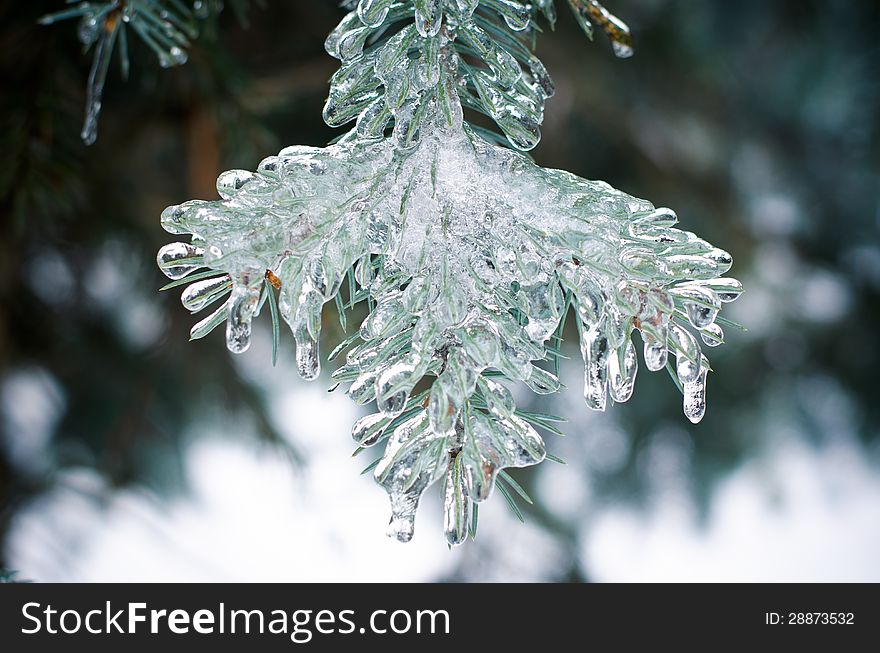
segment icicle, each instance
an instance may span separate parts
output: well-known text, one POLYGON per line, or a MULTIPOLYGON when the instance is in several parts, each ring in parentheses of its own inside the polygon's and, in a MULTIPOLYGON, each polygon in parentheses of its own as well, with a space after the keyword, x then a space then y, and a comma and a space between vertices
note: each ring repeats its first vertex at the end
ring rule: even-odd
POLYGON ((415 516, 419 501, 424 490, 441 475, 441 464, 445 457, 445 448, 438 446, 436 456, 426 455, 436 443, 427 429, 426 413, 422 411, 399 425, 394 431, 386 447, 385 453, 374 471, 374 477, 388 492, 391 505, 392 515, 387 532, 388 535, 402 542, 407 542, 413 537, 415 516))
POLYGON ((81 133, 81 137, 86 145, 91 145, 96 141, 98 121, 102 105, 102 98, 107 74, 112 56, 113 47, 120 27, 117 13, 113 12, 104 19, 102 26, 99 28, 94 17, 88 17, 83 24, 89 24, 88 36, 84 37, 84 30, 80 29, 80 38, 86 45, 94 41, 94 31, 100 30, 92 65, 88 79, 85 118, 81 133))
POLYGON ((317 339, 306 332, 299 332, 295 337, 297 370, 300 376, 305 380, 310 381, 316 379, 320 374, 320 366, 319 343, 317 339))
POLYGON ((235 285, 228 304, 228 312, 226 336, 227 347, 230 352, 238 354, 243 353, 249 348, 251 340, 251 323, 259 302, 260 289, 243 285, 235 285))
POLYGON ((292 319, 287 314, 287 294, 283 292, 281 311, 283 317, 288 320, 293 334, 296 346, 296 353, 297 371, 304 380, 314 380, 320 375, 319 339, 321 327, 321 314, 325 296, 312 283, 315 279, 311 278, 304 281, 292 319))
POLYGON ((467 539, 471 517, 471 503, 468 497, 461 466, 460 456, 452 456, 449 461, 444 484, 444 527, 447 543, 451 546, 459 545, 467 539))
POLYGON ((610 394, 613 400, 620 403, 628 401, 632 394, 634 387, 637 371, 637 360, 636 351, 632 341, 628 340, 625 345, 621 346, 611 353, 608 360, 610 385, 610 394))
POLYGON ((597 329, 585 329, 581 335, 580 343, 582 356, 585 364, 584 383, 584 397, 589 408, 600 411, 604 411, 606 406, 608 378, 608 367, 609 347, 608 338, 597 329))
POLYGON ((699 368, 699 372, 695 380, 683 384, 683 406, 686 417, 693 423, 698 423, 703 418, 706 408, 706 383, 709 366, 708 362, 703 356, 699 368))

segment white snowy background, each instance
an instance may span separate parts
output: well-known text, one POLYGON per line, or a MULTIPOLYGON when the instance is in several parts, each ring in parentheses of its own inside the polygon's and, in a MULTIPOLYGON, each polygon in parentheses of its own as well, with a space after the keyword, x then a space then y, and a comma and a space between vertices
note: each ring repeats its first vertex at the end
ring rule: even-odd
MULTIPOLYGON (((158 497, 143 489, 111 490, 93 471, 69 472, 53 489, 16 512, 7 544, 7 558, 22 578, 44 581, 424 581, 439 579, 510 581, 556 580, 573 555, 586 578, 602 581, 880 581, 880 477, 877 450, 866 449, 855 439, 856 410, 831 378, 806 379, 794 390, 827 426, 828 436, 817 444, 795 428, 784 413, 785 393, 752 427, 762 429, 760 450, 716 484, 705 510, 698 510, 690 490, 693 438, 713 435, 667 424, 656 431, 637 454, 639 472, 649 489, 648 500, 638 503, 599 496, 593 489, 593 478, 618 469, 630 452, 629 439, 615 418, 619 411, 638 410, 639 396, 601 416, 588 412, 580 400, 577 360, 562 368, 569 388, 553 406, 568 419, 566 439, 549 440, 551 450, 564 454, 569 465, 543 464, 538 474, 535 497, 555 518, 569 525, 575 541, 564 542, 534 523, 519 524, 498 496, 482 509, 478 541, 449 551, 443 539, 436 487, 425 496, 413 542, 404 546, 383 535, 388 516, 387 497, 368 475, 358 475, 366 460, 352 457, 348 432, 359 411, 341 392, 328 393, 323 382, 305 384, 282 367, 266 373, 267 340, 264 332, 251 352, 240 358, 242 373, 266 384, 274 419, 306 460, 297 467, 271 447, 260 448, 242 436, 246 424, 215 423, 192 435, 182 458, 189 486, 181 493, 158 497)), ((23 371, 6 379, 0 398, 8 432, 20 435, 5 443, 19 464, 38 468, 62 401, 50 379, 36 371, 23 371)))

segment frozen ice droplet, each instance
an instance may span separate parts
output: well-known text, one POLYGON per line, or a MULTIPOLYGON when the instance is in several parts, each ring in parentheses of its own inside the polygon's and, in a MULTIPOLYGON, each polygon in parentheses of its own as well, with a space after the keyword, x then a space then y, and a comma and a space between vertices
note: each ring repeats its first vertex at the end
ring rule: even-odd
POLYGON ((444 486, 444 529, 447 542, 450 546, 458 545, 465 541, 468 535, 469 526, 471 519, 471 503, 468 496, 463 474, 460 454, 450 458, 446 474, 444 486))
POLYGON ((429 397, 429 402, 427 410, 431 429, 436 434, 445 436, 453 433, 455 429, 455 424, 458 414, 458 409, 453 402, 452 399, 439 382, 435 382, 431 389, 429 397))
POLYGON ((224 295, 232 288, 232 282, 229 274, 210 279, 207 279, 193 283, 185 289, 181 296, 181 300, 184 307, 193 312, 198 312, 224 295))
POLYGON ((446 454, 445 447, 435 447, 436 441, 433 435, 427 428, 427 420, 424 410, 400 424, 390 437, 383 456, 375 468, 374 477, 387 491, 390 499, 392 516, 386 534, 402 542, 408 542, 413 536, 415 515, 421 495, 427 487, 442 475, 446 454))
POLYGON ((697 423, 703 418, 706 408, 706 384, 708 371, 709 367, 708 362, 704 357, 701 362, 698 375, 694 380, 683 384, 683 406, 686 417, 693 423, 697 423))
POLYGON ((669 333, 669 340, 675 354, 677 375, 682 384, 695 381, 700 371, 701 349, 694 336, 688 331, 676 324, 670 324, 669 333))
POLYGON ((600 411, 605 411, 607 396, 609 344, 607 338, 600 329, 584 330, 581 336, 581 351, 585 366, 584 379, 584 398, 589 408, 600 411))
POLYGON ((579 268, 573 279, 575 300, 575 306, 582 322, 589 328, 596 328, 604 314, 605 304, 606 303, 601 291, 582 268, 579 268))
POLYGON ((517 149, 523 151, 531 150, 537 145, 541 138, 539 122, 530 114, 519 107, 511 105, 503 110, 494 113, 493 117, 498 125, 502 130, 510 143, 517 149))
POLYGON ((366 341, 382 337, 386 332, 395 332, 399 325, 410 317, 401 299, 400 292, 388 296, 378 303, 362 324, 360 330, 360 337, 366 341))
POLYGON ((378 376, 375 386, 375 390, 377 405, 382 414, 388 417, 394 417, 403 412, 409 397, 409 393, 415 381, 415 366, 405 362, 400 362, 392 365, 378 376))
POLYGON ((706 283, 706 285, 714 291, 722 302, 727 303, 735 301, 743 291, 742 283, 737 279, 721 277, 706 283))
POLYGON ((717 273, 722 274, 726 273, 732 265, 733 261, 731 254, 728 252, 719 248, 712 248, 706 255, 707 258, 713 262, 716 266, 717 273))
POLYGON ((531 20, 531 6, 527 4, 520 4, 519 2, 508 0, 499 0, 494 8, 501 13, 507 26, 514 31, 521 31, 525 30, 529 27, 531 20))
POLYGON ((366 25, 370 27, 377 27, 383 23, 387 15, 393 0, 360 0, 357 9, 360 20, 366 25))
POLYGON ((452 4, 463 20, 470 17, 476 9, 479 3, 479 0, 451 0, 450 4, 452 4))
POLYGON ((161 226, 167 233, 178 234, 188 233, 187 227, 183 223, 184 215, 184 211, 182 207, 178 205, 172 205, 163 210, 160 220, 161 226))
POLYGON ((653 210, 648 213, 634 217, 634 221, 643 227, 647 226, 660 229, 672 227, 679 221, 675 211, 666 207, 661 207, 653 210))
POLYGON ((539 463, 546 457, 546 448, 541 438, 533 428, 523 420, 515 416, 504 419, 493 419, 481 412, 475 411, 470 413, 465 425, 465 430, 461 453, 468 498, 475 502, 483 502, 491 495, 498 472, 506 467, 525 467, 539 463))
POLYGON ((252 287, 240 285, 234 288, 228 304, 228 317, 226 335, 227 348, 233 353, 239 354, 245 352, 249 347, 251 342, 252 318, 256 312, 259 301, 260 293, 259 287, 252 287))
POLYGON ((695 328, 702 329, 713 323, 721 307, 721 301, 714 291, 706 287, 694 285, 687 285, 673 289, 673 294, 681 298, 689 321, 695 328))
POLYGON ((81 43, 86 46, 90 46, 96 42, 100 33, 100 26, 97 17, 92 13, 87 13, 82 18, 79 23, 77 30, 78 37, 81 43))
POLYGON ((415 22, 416 28, 421 36, 425 38, 432 37, 438 34, 442 25, 442 8, 443 0, 414 0, 415 14, 415 22))
POLYGON ((705 306, 705 305, 687 301, 684 305, 690 322, 695 328, 704 328, 711 325, 718 313, 718 309, 705 306))
POLYGON ((479 382, 488 410, 494 416, 501 419, 510 417, 514 412, 516 408, 513 397, 509 390, 502 384, 492 379, 481 376, 479 382))
POLYGON ((180 279, 193 271, 204 266, 204 249, 189 243, 177 242, 166 245, 159 250, 157 257, 157 264, 166 276, 174 280, 180 279))
POLYGON ((615 55, 620 58, 627 58, 632 56, 634 52, 633 48, 629 39, 624 40, 612 40, 612 48, 615 55))
POLYGON ((530 72, 535 83, 541 94, 545 98, 551 98, 555 93, 555 85, 546 68, 539 58, 532 56, 527 63, 530 72))
POLYGON ((352 430, 352 438, 359 446, 366 447, 374 445, 381 437, 385 432, 391 421, 387 416, 381 413, 377 413, 363 417, 356 422, 352 430))
POLYGON ((193 11, 196 16, 201 19, 206 19, 209 15, 208 0, 194 0, 193 5, 193 11))
POLYGON ((534 392, 540 395, 553 394, 559 391, 561 387, 561 383, 555 375, 543 369, 536 366, 532 366, 531 372, 527 378, 522 381, 534 392))
POLYGON ((181 65, 185 64, 188 59, 188 55, 185 50, 177 46, 174 46, 169 49, 168 54, 172 65, 181 65))
POLYGON ((701 338, 704 343, 705 344, 710 347, 715 347, 721 345, 724 341, 724 334, 722 328, 714 322, 700 331, 701 338))
MULTIPOLYGON (((666 339, 664 334, 663 339, 657 339, 646 331, 642 331, 642 338, 645 342, 645 367, 654 372, 661 370, 666 366, 666 360, 669 354, 669 351, 666 346, 666 339)), ((665 328, 663 333, 666 333, 665 328)))
POLYGON ((465 426, 465 438, 462 451, 464 479, 468 496, 472 501, 481 502, 489 498, 494 487, 499 464, 506 453, 504 434, 496 421, 488 419, 485 415, 475 412, 470 417, 465 426))
POLYGON ((633 52, 632 38, 629 27, 622 21, 611 13, 596 0, 570 0, 571 5, 587 33, 591 34, 586 25, 587 17, 599 26, 611 41, 613 50, 617 57, 624 58, 632 56, 633 52))
POLYGON ((358 405, 362 405, 375 400, 375 386, 376 374, 373 370, 359 375, 352 383, 347 391, 348 397, 358 405))
POLYGON ((638 367, 637 362, 636 350, 631 340, 628 340, 625 345, 619 347, 610 354, 608 363, 609 369, 610 393, 613 400, 620 403, 626 402, 631 397, 634 387, 638 367))
POLYGON ((244 170, 230 170, 221 174, 217 179, 216 186, 219 195, 224 199, 229 200, 236 196, 243 187, 256 176, 251 172, 244 170))
POLYGON ((306 331, 302 333, 297 333, 295 337, 296 347, 296 356, 297 370, 300 376, 305 380, 310 381, 316 379, 320 373, 319 345, 318 340, 310 335, 306 331))

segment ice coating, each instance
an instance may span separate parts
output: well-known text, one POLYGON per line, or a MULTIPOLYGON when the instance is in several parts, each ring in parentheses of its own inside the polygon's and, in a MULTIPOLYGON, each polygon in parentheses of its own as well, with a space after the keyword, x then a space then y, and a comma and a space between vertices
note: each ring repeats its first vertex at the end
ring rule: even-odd
MULTIPOLYGON (((231 170, 218 178, 219 201, 189 201, 162 212, 165 230, 190 239, 165 246, 158 255, 159 268, 179 283, 193 282, 183 292, 182 303, 193 312, 221 305, 192 329, 191 338, 201 338, 225 321, 229 351, 244 352, 250 343, 251 323, 268 300, 293 332, 297 372, 308 381, 320 375, 321 310, 345 288, 348 301, 370 298, 370 311, 346 346, 344 359, 331 375, 357 404, 375 403, 376 411, 356 422, 351 436, 360 447, 385 446, 373 476, 388 493, 393 511, 388 534, 403 542, 412 538, 418 501, 429 486, 442 480, 446 540, 452 546, 466 540, 474 505, 489 498, 501 470, 538 464, 547 456, 543 439, 518 412, 508 385, 519 381, 539 395, 560 391, 560 380, 547 369, 548 347, 567 315, 576 322, 584 368, 584 399, 595 411, 632 397, 640 361, 633 334, 639 331, 647 371, 669 370, 682 388, 684 414, 695 423, 705 414, 708 362, 702 348, 723 343, 720 310, 743 291, 738 281, 724 276, 732 264, 730 255, 676 225, 677 214, 598 182, 538 166, 522 153, 490 143, 461 119, 472 90, 517 149, 535 144, 544 99, 552 93, 552 83, 535 57, 509 51, 483 27, 480 9, 488 6, 512 34, 527 29, 523 4, 510 0, 425 0, 417 2, 360 1, 327 39, 327 48, 344 62, 334 79, 324 116, 334 125, 356 119, 356 126, 337 143, 324 148, 292 146, 261 162, 256 172, 231 170), (490 84, 528 84, 539 99, 527 110, 493 91, 490 84), (365 47, 375 30, 408 17, 411 22, 378 43, 365 47), (487 66, 462 73, 458 42, 487 66)), ((540 2, 528 9, 550 15, 552 3, 540 2)))
MULTIPOLYGON (((227 173, 220 179, 224 201, 191 201, 165 211, 165 222, 172 233, 191 233, 193 243, 175 243, 163 249, 159 263, 172 279, 207 266, 217 275, 196 281, 183 294, 188 307, 198 310, 222 299, 230 290, 228 342, 231 351, 245 350, 253 317, 267 290, 266 269, 280 282, 279 312, 292 330, 297 346, 297 367, 305 379, 317 376, 321 307, 335 297, 345 276, 357 265, 356 286, 376 302, 334 379, 352 383, 349 394, 360 403, 376 400, 380 413, 355 428, 355 437, 363 447, 380 442, 392 420, 425 403, 422 420, 434 437, 453 441, 458 428, 464 432, 464 478, 472 478, 480 499, 492 480, 472 476, 482 460, 493 460, 488 437, 472 435, 474 428, 461 426, 465 413, 481 429, 510 420, 515 408, 507 388, 483 373, 497 370, 539 392, 553 392, 560 386, 554 375, 532 364, 546 358, 545 345, 570 307, 578 318, 585 369, 585 397, 589 408, 604 410, 608 396, 620 403, 632 396, 638 364, 632 331, 641 330, 647 370, 663 369, 671 352, 685 393, 685 412, 695 422, 704 414, 706 369, 695 330, 705 338, 717 337, 717 307, 739 294, 739 283, 723 277, 729 267, 729 257, 692 234, 674 228, 674 214, 611 188, 561 171, 542 169, 517 152, 487 143, 464 127, 452 131, 439 117, 415 147, 401 152, 394 137, 367 144, 354 139, 325 148, 289 148, 263 162, 256 174, 227 173), (435 377, 428 394, 413 402, 411 391, 424 376, 435 377)), ((435 470, 424 476, 412 469, 419 482, 403 491, 398 483, 384 483, 398 507, 395 530, 405 537, 413 495, 441 476, 435 470)))
POLYGON ((187 50, 190 41, 198 34, 193 17, 205 18, 207 9, 205 2, 194 2, 192 13, 182 2, 164 3, 154 0, 99 0, 95 1, 68 2, 68 8, 42 17, 39 22, 45 25, 68 19, 78 19, 77 36, 85 49, 94 48, 93 58, 86 89, 86 106, 81 138, 86 145, 92 145, 96 140, 104 87, 114 50, 118 51, 123 77, 127 77, 130 66, 128 55, 128 28, 134 31, 155 54, 160 65, 165 68, 184 64, 188 58, 187 50))
MULTIPOLYGON (((525 3, 518 0, 361 0, 348 3, 350 10, 324 42, 328 53, 341 61, 341 67, 333 77, 323 116, 330 126, 340 126, 357 119, 357 132, 361 139, 379 138, 391 123, 402 143, 408 146, 428 112, 428 106, 435 103, 449 125, 461 124, 463 106, 491 117, 515 149, 528 150, 538 145, 545 101, 554 94, 554 84, 543 64, 530 50, 539 13, 553 25, 556 16, 552 0, 525 3), (400 20, 413 21, 383 41, 379 36, 400 20)), ((618 57, 632 56, 632 43, 628 27, 594 0, 567 0, 580 25, 591 36, 594 22, 608 35, 618 57)))

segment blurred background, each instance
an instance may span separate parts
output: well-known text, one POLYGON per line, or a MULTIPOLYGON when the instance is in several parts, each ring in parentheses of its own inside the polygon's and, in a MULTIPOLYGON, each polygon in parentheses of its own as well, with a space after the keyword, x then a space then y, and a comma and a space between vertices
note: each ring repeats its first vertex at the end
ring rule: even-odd
MULTIPOLYGON (((291 144, 323 145, 336 135, 320 119, 328 81, 337 63, 322 51, 323 38, 343 14, 334 0, 251 2, 244 22, 226 10, 194 46, 187 66, 163 71, 138 39, 130 39, 132 78, 124 83, 113 60, 96 146, 86 148, 79 139, 90 56, 82 54, 74 22, 41 28, 36 19, 63 3, 0 1, 0 69, 2 76, 0 151, 0 568, 35 581, 564 581, 880 581, 880 396, 877 379, 880 302, 880 41, 880 2, 609 0, 606 5, 633 29, 637 54, 618 61, 601 33, 591 46, 561 1, 556 32, 541 37, 538 50, 557 82, 535 158, 543 166, 563 168, 677 210, 682 225, 731 252, 746 292, 726 313, 749 328, 712 353, 708 416, 695 427, 682 416, 680 395, 666 374, 640 373, 633 399, 600 415, 588 411, 580 395, 582 368, 575 350, 561 372, 569 389, 554 398, 518 397, 522 407, 564 415, 566 438, 547 435, 549 451, 568 461, 513 473, 535 498, 521 525, 498 496, 482 509, 477 541, 449 551, 443 539, 438 491, 427 493, 412 543, 403 546, 384 537, 389 512, 385 492, 360 472, 370 459, 353 457, 349 431, 360 410, 325 378, 308 385, 294 374, 292 340, 285 337, 278 367, 272 369, 268 318, 245 356, 227 354, 221 329, 199 342, 186 342, 193 321, 154 264, 156 249, 169 240, 157 221, 163 207, 190 198, 214 199, 214 178, 226 168, 254 169, 263 157, 291 144)), ((334 314, 327 310, 324 352, 343 335, 334 314)))

